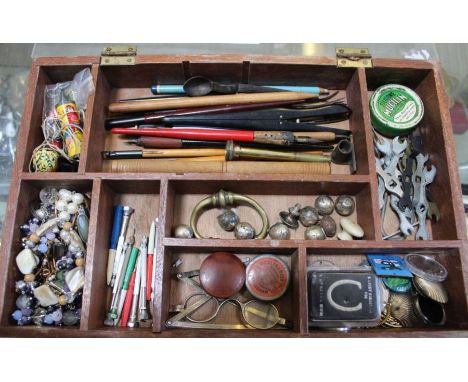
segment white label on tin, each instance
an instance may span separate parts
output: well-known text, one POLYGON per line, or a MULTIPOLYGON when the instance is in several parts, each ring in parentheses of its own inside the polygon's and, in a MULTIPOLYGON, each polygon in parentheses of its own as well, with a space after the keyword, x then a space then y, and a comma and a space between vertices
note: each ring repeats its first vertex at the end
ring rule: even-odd
POLYGON ((395 122, 401 123, 405 123, 408 122, 414 118, 416 111, 416 103, 413 101, 408 101, 405 105, 404 107, 399 113, 395 114, 393 118, 395 122))

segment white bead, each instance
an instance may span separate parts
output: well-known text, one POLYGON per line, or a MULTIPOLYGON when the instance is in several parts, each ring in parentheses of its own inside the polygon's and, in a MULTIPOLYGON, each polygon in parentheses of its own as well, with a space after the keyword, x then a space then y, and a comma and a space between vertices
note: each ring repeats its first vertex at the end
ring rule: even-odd
POLYGON ((36 217, 41 220, 44 220, 46 215, 44 211, 45 210, 39 209, 37 209, 34 214, 35 214, 36 217))
POLYGON ((67 202, 63 200, 59 200, 55 202, 55 207, 57 211, 65 211, 67 207, 67 202))
POLYGON ((70 220, 70 216, 71 217, 69 213, 65 211, 61 211, 58 216, 62 222, 66 222, 70 220))
POLYGON ((67 202, 71 201, 72 199, 72 192, 66 189, 63 189, 59 190, 59 198, 67 202))
POLYGON ((80 193, 74 193, 72 196, 72 202, 78 205, 82 204, 84 201, 84 196, 80 193))
POLYGON ((71 253, 75 254, 79 252, 80 252, 81 249, 79 245, 77 245, 77 243, 73 241, 71 241, 68 247, 68 249, 71 253))
POLYGON ((70 241, 70 236, 69 232, 65 230, 61 230, 59 235, 62 240, 66 243, 68 244, 70 241))
POLYGON ((364 236, 364 232, 362 228, 356 223, 347 218, 343 218, 340 220, 340 224, 344 231, 357 238, 361 238, 364 236))
POLYGON ((353 240, 353 238, 349 233, 345 231, 342 231, 337 234, 337 238, 340 240, 353 240))
POLYGON ((78 205, 74 203, 69 203, 67 206, 67 212, 71 214, 74 214, 78 212, 78 205))
POLYGON ((65 274, 65 280, 68 287, 72 293, 75 293, 82 289, 84 285, 84 271, 82 267, 76 267, 69 271, 65 274))
POLYGON ((33 271, 39 263, 39 259, 29 248, 25 248, 17 255, 16 259, 16 263, 18 268, 22 274, 28 274, 33 272, 33 271))

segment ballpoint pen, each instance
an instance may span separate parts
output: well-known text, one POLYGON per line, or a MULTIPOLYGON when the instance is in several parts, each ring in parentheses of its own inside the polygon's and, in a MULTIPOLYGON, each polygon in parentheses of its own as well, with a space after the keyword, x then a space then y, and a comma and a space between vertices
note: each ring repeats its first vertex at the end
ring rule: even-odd
POLYGON ((146 289, 147 267, 147 246, 148 238, 145 236, 143 236, 140 248, 140 256, 141 272, 140 289, 139 304, 138 321, 144 321, 148 319, 148 314, 146 304, 146 289))
POLYGON ((146 288, 146 300, 149 301, 151 300, 151 287, 153 267, 153 260, 155 244, 155 220, 151 221, 150 231, 148 245, 147 267, 146 288))
POLYGON ((110 284, 113 288, 117 272, 117 267, 120 262, 120 258, 122 257, 122 250, 131 215, 132 215, 134 211, 133 207, 125 206, 123 208, 123 217, 122 224, 119 237, 115 256, 111 278, 110 284))
POLYGON ((156 262, 157 256, 157 247, 159 232, 159 218, 155 218, 155 228, 154 245, 153 264, 151 284, 151 302, 152 306, 154 304, 155 294, 155 282, 156 268, 157 260, 156 262))
MULTIPOLYGON (((125 297, 125 300, 119 324, 120 327, 125 327, 127 326, 132 306, 133 296, 135 286, 136 276, 136 269, 134 269, 131 276, 129 284, 128 291, 125 297)), ((137 266, 138 264, 138 258, 137 260, 137 266)))
POLYGON ((138 308, 139 298, 138 300, 140 290, 141 278, 141 261, 138 261, 136 267, 135 285, 134 286, 132 298, 132 303, 130 317, 128 321, 127 326, 132 328, 138 326, 137 314, 138 308))
POLYGON ((115 206, 114 213, 113 227, 112 229, 110 245, 108 257, 107 272, 107 284, 110 285, 113 271, 114 262, 121 229, 123 216, 123 212, 124 206, 119 204, 115 206))
POLYGON ((113 324, 117 325, 119 319, 122 311, 126 296, 129 286, 131 275, 135 267, 139 253, 139 249, 137 247, 133 247, 131 251, 129 259, 125 271, 125 275, 123 279, 122 287, 120 293, 119 301, 117 309, 117 315, 113 324))
POLYGON ((134 242, 134 234, 124 243, 122 250, 122 256, 120 256, 119 263, 117 264, 117 268, 115 281, 113 286, 112 297, 111 305, 105 321, 104 320, 104 325, 109 326, 115 326, 115 320, 117 317, 117 312, 119 300, 120 292, 123 282, 123 273, 126 268, 130 256, 130 252, 134 242))

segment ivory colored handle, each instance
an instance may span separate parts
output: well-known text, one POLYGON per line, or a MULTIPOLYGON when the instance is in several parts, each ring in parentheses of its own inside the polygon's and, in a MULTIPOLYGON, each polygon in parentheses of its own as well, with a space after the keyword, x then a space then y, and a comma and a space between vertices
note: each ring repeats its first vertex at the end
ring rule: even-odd
POLYGON ((330 163, 326 162, 275 162, 253 161, 200 161, 168 160, 134 159, 128 160, 106 161, 104 170, 119 173, 125 172, 134 173, 224 173, 253 174, 291 174, 314 175, 322 175, 331 173, 330 163))
POLYGON ((324 141, 334 141, 335 139, 335 133, 333 132, 298 132, 294 135, 300 136, 304 136, 317 139, 324 141))
POLYGON ((184 97, 172 99, 167 98, 144 101, 117 102, 109 104, 109 111, 115 113, 129 113, 145 111, 164 110, 168 109, 187 108, 210 106, 246 104, 263 102, 286 101, 303 100, 313 98, 317 98, 318 94, 305 93, 301 92, 273 92, 269 93, 238 94, 228 95, 220 95, 197 97, 184 97))

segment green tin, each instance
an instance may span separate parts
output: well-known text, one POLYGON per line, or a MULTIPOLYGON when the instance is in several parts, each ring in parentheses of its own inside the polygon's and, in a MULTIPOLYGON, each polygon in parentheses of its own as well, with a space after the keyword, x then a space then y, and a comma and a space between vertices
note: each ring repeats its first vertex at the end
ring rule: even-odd
POLYGON ((424 114, 424 107, 421 98, 412 90, 405 86, 394 84, 390 84, 379 87, 372 95, 370 101, 370 110, 372 123, 375 129, 381 134, 392 137, 409 134, 418 124, 421 120, 424 114))

